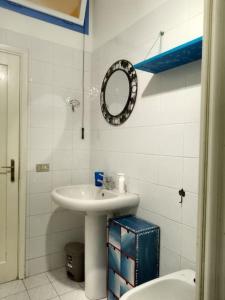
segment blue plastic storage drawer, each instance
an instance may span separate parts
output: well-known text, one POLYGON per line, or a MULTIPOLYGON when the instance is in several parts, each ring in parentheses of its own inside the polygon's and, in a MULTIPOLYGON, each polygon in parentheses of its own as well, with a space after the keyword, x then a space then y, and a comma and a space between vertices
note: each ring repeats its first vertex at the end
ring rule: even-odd
POLYGON ((109 220, 108 229, 108 269, 109 267, 108 276, 108 289, 112 292, 113 296, 120 297, 131 288, 148 281, 156 278, 159 276, 160 236, 160 231, 159 226, 130 215, 109 220))
POLYGON ((121 252, 116 248, 110 244, 109 243, 108 256, 108 262, 109 268, 111 268, 112 269, 118 273, 120 272, 121 266, 121 252))

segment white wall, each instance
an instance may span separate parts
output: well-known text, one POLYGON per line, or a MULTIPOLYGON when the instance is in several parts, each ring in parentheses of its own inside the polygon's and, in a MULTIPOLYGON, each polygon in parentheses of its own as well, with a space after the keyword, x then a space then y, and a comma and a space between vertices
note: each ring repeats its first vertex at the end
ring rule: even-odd
MULTIPOLYGON (((63 265, 63 248, 66 242, 72 239, 83 240, 83 217, 56 208, 50 198, 50 192, 53 187, 72 183, 89 182, 89 156, 90 145, 89 134, 91 128, 91 170, 102 169, 107 173, 122 171, 126 172, 129 191, 140 193, 141 203, 137 215, 161 225, 161 275, 187 266, 194 268, 195 260, 195 250, 197 193, 200 91, 200 61, 153 77, 150 73, 138 72, 139 85, 138 98, 134 111, 129 120, 122 127, 114 128, 106 123, 100 112, 99 97, 91 97, 91 103, 87 95, 90 84, 100 90, 102 80, 109 66, 117 59, 125 58, 134 63, 144 59, 161 29, 166 31, 161 48, 165 50, 202 34, 202 0, 163 0, 157 1, 141 0, 94 0, 94 47, 92 69, 92 83, 90 83, 90 52, 86 53, 86 112, 85 124, 87 136, 84 142, 80 138, 81 110, 74 115, 65 104, 65 96, 70 95, 81 97, 81 58, 82 36, 74 32, 2 9, 0 9, 0 43, 27 49, 30 58, 29 91, 29 131, 28 160, 27 255, 27 275, 34 274, 63 265), (41 162, 50 163, 50 173, 35 173, 35 164, 41 162), (178 191, 182 186, 187 193, 182 208, 179 203, 178 191), (90 103, 92 119, 90 125, 89 118, 89 107, 90 103)), ((86 51, 92 49, 91 37, 87 38, 86 51)), ((157 53, 159 49, 158 43, 150 55, 157 53)))
POLYGON ((135 0, 113 0, 115 1, 107 0, 93 0, 93 17, 95 23, 93 29, 94 47, 96 48, 108 41, 127 28, 140 18, 146 15, 155 8, 159 6, 167 0, 143 0, 139 1, 135 0))
POLYGON ((74 32, 59 28, 55 26, 54 31, 55 35, 50 39, 51 25, 36 21, 26 23, 28 34, 22 34, 24 27, 20 26, 17 17, 23 22, 29 22, 26 17, 10 12, 1 11, 0 26, 0 43, 17 47, 26 50, 29 55, 29 97, 28 101, 29 111, 28 139, 27 176, 27 217, 26 250, 26 275, 31 275, 64 265, 64 246, 69 241, 83 241, 84 216, 60 209, 52 201, 50 195, 51 190, 58 186, 89 182, 89 103, 87 93, 90 82, 90 65, 91 53, 86 51, 85 82, 85 119, 86 139, 81 141, 81 106, 77 113, 72 113, 71 107, 66 104, 65 100, 66 96, 73 96, 82 101, 82 35, 74 32), (37 163, 50 163, 50 172, 44 173, 37 173, 35 167, 37 163), (11 30, 4 28, 8 26, 1 27, 3 18, 13 15, 15 22, 11 22, 11 30), (40 30, 47 31, 43 32, 44 39, 38 39, 37 36, 41 36, 40 30), (64 46, 66 40, 71 47, 64 46), (51 42, 55 39, 58 43, 51 42), (66 37, 63 35, 67 32, 66 37))
MULTIPOLYGON (((111 126, 103 119, 100 108, 99 97, 92 97, 91 108, 91 167, 92 171, 101 169, 107 173, 125 172, 127 177, 128 191, 140 194, 141 200, 138 211, 138 215, 159 225, 161 229, 161 275, 184 268, 195 268, 197 197, 199 128, 200 110, 200 73, 201 65, 199 61, 182 67, 156 75, 138 71, 139 88, 137 102, 130 119, 123 125, 117 128, 111 126), (182 188, 187 192, 183 205, 179 204, 180 198, 177 191, 182 188)), ((162 44, 162 51, 202 35, 202 22, 203 0, 179 0, 161 1, 159 7, 154 7, 143 16, 142 1, 133 1, 139 8, 139 20, 133 12, 133 7, 126 3, 121 10, 117 8, 117 2, 95 0, 93 25, 95 29, 94 50, 92 58, 92 85, 100 90, 102 80, 109 66, 118 59, 125 58, 134 63, 141 61, 146 57, 160 30, 164 30, 165 34, 162 44), (108 34, 112 38, 108 41, 108 34), (104 10, 100 9, 103 4, 104 10), (126 7, 126 18, 124 12, 126 7)), ((158 54, 159 48, 158 42, 150 55, 158 54)), ((146 9, 146 2, 143 0, 143 8, 146 9)))
MULTIPOLYGON (((82 48, 83 43, 81 38, 81 34, 77 32, 49 23, 11 11, 0 7, 0 28, 11 30, 16 32, 48 41, 70 47, 77 48, 82 48)), ((92 44, 92 17, 91 19, 92 13, 92 1, 90 1, 90 34, 88 37, 86 34, 86 50, 91 52, 92 44)))

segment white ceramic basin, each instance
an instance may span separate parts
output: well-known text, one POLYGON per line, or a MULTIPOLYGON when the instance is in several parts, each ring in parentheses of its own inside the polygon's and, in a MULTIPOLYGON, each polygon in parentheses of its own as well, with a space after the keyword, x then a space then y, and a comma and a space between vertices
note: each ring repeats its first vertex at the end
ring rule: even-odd
POLYGON ((194 284, 195 273, 191 270, 183 270, 178 272, 170 274, 148 282, 137 287, 128 292, 122 296, 120 300, 195 300, 195 282, 194 284))
POLYGON ((56 188, 52 192, 52 198, 58 205, 67 209, 74 210, 80 212, 85 212, 85 293, 87 297, 92 300, 106 298, 106 260, 107 262, 106 253, 106 241, 107 215, 119 210, 134 207, 139 204, 139 198, 137 195, 128 193, 120 194, 116 191, 110 191, 97 188, 92 185, 76 185, 72 186, 68 186, 56 188))
POLYGON ((119 194, 116 190, 111 191, 100 189, 92 185, 76 185, 72 186, 68 186, 62 187, 57 188, 52 191, 52 196, 55 202, 59 205, 67 209, 69 209, 84 212, 109 212, 118 210, 137 206, 139 202, 139 197, 134 194, 124 193, 126 194, 119 194))

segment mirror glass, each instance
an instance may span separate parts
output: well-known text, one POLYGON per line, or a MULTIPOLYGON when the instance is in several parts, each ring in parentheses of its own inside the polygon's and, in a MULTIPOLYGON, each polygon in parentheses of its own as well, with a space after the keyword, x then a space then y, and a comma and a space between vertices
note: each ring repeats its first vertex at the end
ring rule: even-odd
POLYGON ((122 70, 118 70, 113 73, 109 79, 106 87, 105 96, 105 100, 107 108, 110 114, 115 116, 121 113, 123 110, 128 100, 129 94, 129 83, 127 75, 122 70))
POLYGON ((136 102, 138 87, 138 81, 136 71, 133 65, 129 61, 125 60, 119 60, 114 63, 111 66, 108 70, 103 80, 101 89, 100 100, 101 109, 103 116, 108 123, 114 126, 118 126, 123 124, 130 116, 134 108, 136 102))

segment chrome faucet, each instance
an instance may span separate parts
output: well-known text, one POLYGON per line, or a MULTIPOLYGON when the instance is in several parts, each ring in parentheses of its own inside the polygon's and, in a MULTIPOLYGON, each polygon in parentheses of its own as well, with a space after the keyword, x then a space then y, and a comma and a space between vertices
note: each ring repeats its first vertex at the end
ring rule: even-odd
POLYGON ((104 176, 103 181, 103 188, 109 190, 113 190, 115 187, 115 182, 112 176, 104 176))

